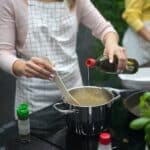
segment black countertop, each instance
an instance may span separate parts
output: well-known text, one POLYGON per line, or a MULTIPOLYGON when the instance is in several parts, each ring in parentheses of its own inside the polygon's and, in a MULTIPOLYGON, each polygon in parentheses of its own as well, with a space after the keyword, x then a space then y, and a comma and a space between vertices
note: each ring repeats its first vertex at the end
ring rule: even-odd
MULTIPOLYGON (((17 125, 15 121, 9 123, 5 125, 0 128, 0 150, 56 150, 97 150, 97 136, 92 136, 92 137, 76 135, 71 131, 68 128, 65 121, 65 116, 59 113, 51 106, 42 110, 31 115, 30 119, 31 123, 31 139, 30 143, 25 144, 21 144, 18 138, 17 129, 17 125)), ((135 117, 126 110, 123 105, 123 97, 113 103, 111 113, 110 119, 111 124, 109 130, 112 135, 112 145, 114 150, 144 150, 144 135, 143 131, 134 131, 129 128, 129 122, 135 117)))

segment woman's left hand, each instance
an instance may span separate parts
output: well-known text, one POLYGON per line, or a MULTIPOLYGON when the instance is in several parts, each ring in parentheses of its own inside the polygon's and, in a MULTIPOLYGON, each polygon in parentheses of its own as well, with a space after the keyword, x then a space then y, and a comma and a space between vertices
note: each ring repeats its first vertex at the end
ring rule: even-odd
POLYGON ((123 70, 126 68, 127 62, 127 56, 125 50, 126 49, 122 47, 117 44, 111 44, 110 46, 106 45, 108 46, 105 46, 104 53, 105 56, 109 58, 110 63, 113 63, 114 59, 114 56, 117 56, 118 60, 117 72, 119 73, 124 71, 123 70))

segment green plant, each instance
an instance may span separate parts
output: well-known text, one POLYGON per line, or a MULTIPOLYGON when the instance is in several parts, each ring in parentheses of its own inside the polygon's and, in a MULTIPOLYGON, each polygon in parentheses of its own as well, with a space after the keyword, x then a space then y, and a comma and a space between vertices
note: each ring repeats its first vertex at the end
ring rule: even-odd
POLYGON ((149 147, 150 150, 150 92, 146 92, 141 96, 140 97, 140 101, 139 105, 140 113, 140 117, 131 121, 130 126, 131 129, 138 130, 144 129, 145 135, 145 141, 146 143, 149 147))

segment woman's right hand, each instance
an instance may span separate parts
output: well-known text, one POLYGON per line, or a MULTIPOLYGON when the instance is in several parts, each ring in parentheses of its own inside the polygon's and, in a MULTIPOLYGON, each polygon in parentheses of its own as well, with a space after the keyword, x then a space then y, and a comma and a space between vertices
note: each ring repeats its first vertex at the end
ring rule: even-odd
POLYGON ((54 77, 54 76, 53 72, 54 74, 53 65, 47 60, 49 59, 45 59, 37 57, 32 57, 31 59, 27 61, 19 59, 13 64, 13 73, 17 76, 25 76, 29 78, 35 77, 38 78, 45 79, 49 79, 54 77))

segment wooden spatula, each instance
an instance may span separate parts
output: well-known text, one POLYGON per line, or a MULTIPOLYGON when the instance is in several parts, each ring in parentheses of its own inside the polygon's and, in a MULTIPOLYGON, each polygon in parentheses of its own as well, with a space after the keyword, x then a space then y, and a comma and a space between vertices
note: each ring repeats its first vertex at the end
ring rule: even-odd
MULTIPOLYGON (((55 74, 54 80, 57 86, 60 90, 62 93, 64 97, 64 101, 70 104, 74 104, 79 105, 81 104, 73 97, 72 96, 68 91, 62 80, 59 75, 57 71, 54 71, 54 76, 55 74)), ((50 63, 52 64, 50 60, 46 57, 45 59, 50 63)))

